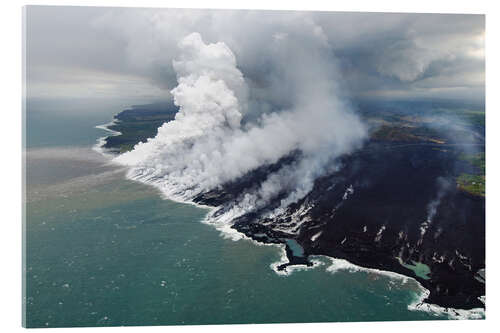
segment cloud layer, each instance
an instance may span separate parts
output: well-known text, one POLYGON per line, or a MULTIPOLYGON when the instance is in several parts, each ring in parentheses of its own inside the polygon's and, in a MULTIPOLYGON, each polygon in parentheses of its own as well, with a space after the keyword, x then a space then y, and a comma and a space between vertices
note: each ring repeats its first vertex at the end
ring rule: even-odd
POLYGON ((248 88, 249 104, 262 112, 288 105, 293 83, 288 80, 286 66, 300 66, 300 60, 295 64, 289 64, 290 57, 308 51, 330 54, 337 62, 343 94, 350 97, 453 98, 484 100, 484 15, 409 14, 260 11, 100 8, 62 7, 29 7, 28 12, 28 79, 31 97, 101 96, 118 97, 127 96, 142 100, 169 97, 168 91, 177 85, 172 59, 177 57, 177 45, 183 37, 194 31, 202 32, 208 42, 224 42, 236 56, 240 70, 245 76, 248 88))

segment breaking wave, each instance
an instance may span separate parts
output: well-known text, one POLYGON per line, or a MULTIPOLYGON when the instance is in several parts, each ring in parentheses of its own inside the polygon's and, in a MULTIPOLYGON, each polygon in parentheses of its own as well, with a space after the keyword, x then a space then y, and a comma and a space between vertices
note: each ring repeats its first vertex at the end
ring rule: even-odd
POLYGON ((346 260, 327 257, 332 263, 326 269, 327 271, 334 274, 339 271, 360 272, 365 272, 385 276, 398 281, 402 284, 406 284, 410 282, 416 284, 418 287, 414 301, 408 305, 408 310, 413 311, 425 311, 436 317, 445 317, 456 320, 481 319, 485 318, 485 309, 481 308, 477 308, 468 310, 449 308, 442 307, 434 304, 424 303, 424 300, 429 296, 430 292, 425 288, 415 279, 393 272, 376 269, 367 268, 355 265, 346 260))
POLYGON ((114 118, 111 122, 104 124, 95 126, 95 128, 103 130, 109 133, 109 135, 101 137, 97 139, 97 143, 92 147, 93 150, 105 156, 106 156, 110 157, 114 155, 109 154, 107 150, 104 147, 105 143, 106 143, 105 139, 110 136, 117 136, 122 134, 121 132, 110 129, 110 126, 114 125, 117 122, 114 118))
MULTIPOLYGON (((218 213, 219 207, 212 208, 203 221, 214 226, 228 239, 251 239, 231 227, 234 219, 253 211, 263 211, 272 200, 280 199, 280 207, 267 210, 267 216, 276 216, 282 214, 290 204, 297 202, 311 191, 315 180, 335 164, 335 159, 360 147, 366 137, 365 126, 336 93, 337 83, 325 73, 313 69, 322 67, 316 65, 304 76, 304 69, 290 68, 295 74, 298 89, 290 92, 294 104, 291 108, 263 114, 252 121, 243 122, 245 115, 252 112, 247 105, 247 89, 244 77, 237 67, 236 58, 230 49, 222 42, 206 44, 199 33, 191 33, 179 43, 180 57, 172 63, 177 74, 178 86, 171 91, 175 104, 180 108, 174 120, 163 124, 158 130, 157 136, 135 146, 133 150, 115 157, 114 162, 129 167, 127 178, 158 187, 165 198, 195 205, 194 198, 238 179, 262 166, 271 165, 294 152, 300 152, 298 160, 272 171, 258 184, 245 191, 225 207, 223 213, 218 213)), ((408 306, 409 310, 427 311, 437 316, 446 315, 454 319, 484 318, 484 309, 463 310, 447 309, 421 302, 430 294, 417 281, 396 273, 358 267, 342 259, 329 258, 331 264, 325 269, 332 274, 340 270, 357 271, 367 271, 388 276, 405 283, 410 279, 419 285, 420 289, 416 300, 408 306)), ((283 244, 268 244, 281 247, 282 253, 281 261, 271 264, 271 268, 279 274, 287 275, 296 270, 314 268, 325 264, 320 260, 312 259, 312 267, 296 265, 280 271, 276 268, 287 260, 283 244)), ((320 63, 324 60, 316 54, 312 54, 310 59, 303 59, 307 69, 307 61, 320 63)))

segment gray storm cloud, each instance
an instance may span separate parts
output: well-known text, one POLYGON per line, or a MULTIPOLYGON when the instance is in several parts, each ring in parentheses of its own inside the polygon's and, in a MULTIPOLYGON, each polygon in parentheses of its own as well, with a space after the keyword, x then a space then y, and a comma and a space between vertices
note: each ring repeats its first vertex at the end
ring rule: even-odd
POLYGON ((290 106, 290 83, 285 80, 288 72, 284 70, 291 54, 309 49, 315 52, 319 49, 334 54, 342 78, 344 90, 337 93, 353 97, 427 98, 432 97, 478 100, 484 100, 484 15, 359 13, 173 9, 153 9, 78 7, 49 7, 37 6, 28 8, 28 68, 29 96, 47 98, 92 96, 134 99, 139 103, 168 97, 168 92, 177 85, 177 75, 171 60, 178 57, 177 44, 181 38, 194 31, 202 32, 206 42, 224 42, 236 56, 248 88, 248 104, 252 106, 254 115, 257 109, 264 113, 274 109, 290 106), (295 47, 285 46, 290 38, 296 41, 295 47))
POLYGON ((324 60, 332 64, 332 59, 325 60, 319 53, 299 52, 291 56, 287 77, 295 80, 291 92, 294 96, 291 108, 263 115, 243 125, 241 121, 246 103, 246 86, 244 77, 238 68, 234 54, 224 43, 205 43, 199 33, 191 33, 179 42, 180 55, 172 64, 177 73, 178 86, 170 91, 179 110, 174 120, 161 126, 156 137, 138 145, 132 151, 117 157, 114 161, 131 167, 129 174, 131 178, 156 185, 170 198, 188 200, 199 194, 236 179, 261 166, 272 164, 297 150, 302 154, 299 160, 271 174, 251 192, 243 194, 234 204, 231 217, 264 206, 279 194, 287 192, 287 197, 281 201, 283 208, 301 198, 311 190, 315 179, 322 173, 327 165, 331 167, 335 158, 358 147, 366 135, 364 126, 336 94, 337 86, 329 71, 321 70, 324 60), (301 62, 303 66, 293 66, 296 61, 301 62))

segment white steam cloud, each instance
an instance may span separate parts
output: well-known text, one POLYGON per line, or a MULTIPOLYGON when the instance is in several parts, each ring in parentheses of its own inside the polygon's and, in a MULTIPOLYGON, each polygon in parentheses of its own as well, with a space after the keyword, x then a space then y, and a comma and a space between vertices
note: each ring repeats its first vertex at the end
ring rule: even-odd
MULTIPOLYGON (((242 118, 249 110, 247 98, 247 89, 243 75, 237 67, 236 58, 230 49, 223 43, 206 44, 198 33, 191 33, 179 42, 180 54, 172 64, 177 74, 178 86, 171 91, 179 111, 174 120, 161 126, 156 137, 135 146, 134 150, 115 158, 116 162, 130 166, 129 177, 158 186, 167 197, 178 200, 191 200, 197 195, 234 180, 261 166, 272 164, 293 152, 300 151, 300 159, 270 174, 250 192, 241 194, 226 219, 230 219, 254 209, 263 207, 279 195, 286 194, 280 203, 283 208, 303 197, 312 189, 315 179, 324 172, 326 167, 331 167, 335 158, 358 147, 364 139, 366 131, 359 119, 349 111, 348 107, 336 94, 337 85, 321 68, 322 56, 314 52, 309 56, 306 50, 290 61, 286 79, 293 80, 291 101, 293 105, 290 109, 264 114, 242 125, 242 118)), ((332 63, 330 58, 324 62, 332 63)))

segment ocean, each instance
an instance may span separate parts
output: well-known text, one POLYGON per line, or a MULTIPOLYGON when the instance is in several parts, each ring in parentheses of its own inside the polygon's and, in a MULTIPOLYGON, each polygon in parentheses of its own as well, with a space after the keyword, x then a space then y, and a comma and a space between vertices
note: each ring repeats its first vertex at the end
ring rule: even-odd
POLYGON ((417 306, 423 295, 423 289, 415 280, 394 274, 362 269, 344 261, 323 257, 314 258, 317 267, 306 269, 295 268, 288 275, 278 274, 272 268, 283 259, 283 248, 258 244, 247 239, 231 240, 203 221, 208 209, 164 199, 156 188, 126 179, 126 169, 109 163, 111 159, 91 149, 98 139, 108 133, 94 126, 111 121, 112 112, 83 117, 28 110, 27 121, 26 159, 25 288, 25 323, 27 327, 45 327, 264 323, 408 320, 425 320, 469 317, 469 312, 454 312, 435 307, 417 306))

